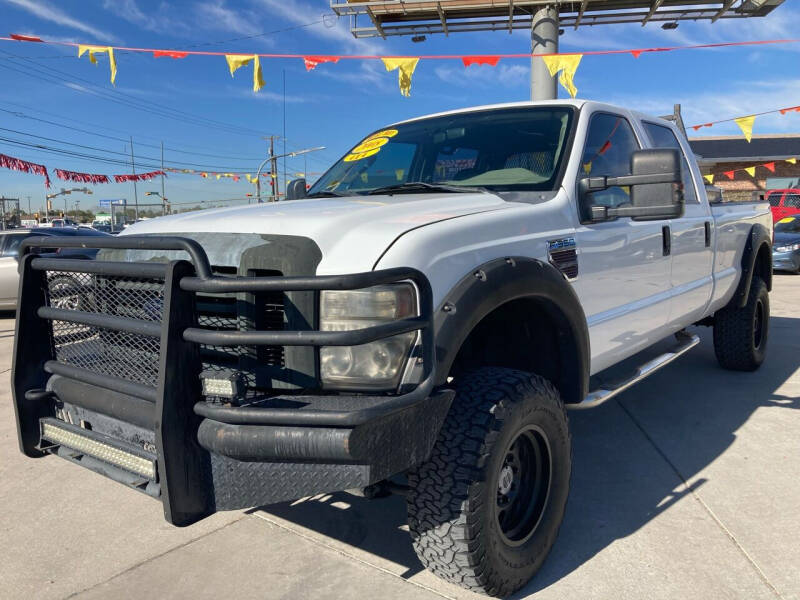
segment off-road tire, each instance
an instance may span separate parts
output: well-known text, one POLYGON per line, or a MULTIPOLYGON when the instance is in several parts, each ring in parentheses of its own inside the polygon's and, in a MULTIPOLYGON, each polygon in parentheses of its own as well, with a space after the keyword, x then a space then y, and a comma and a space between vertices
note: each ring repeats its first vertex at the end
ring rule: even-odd
POLYGON ((719 363, 723 368, 740 371, 753 371, 759 368, 765 358, 769 329, 769 297, 766 284, 759 276, 753 276, 748 301, 743 308, 732 303, 715 314, 713 332, 715 353, 719 363))
POLYGON ((429 459, 409 473, 408 520, 414 548, 423 565, 439 577, 468 589, 493 596, 506 596, 521 588, 539 570, 555 540, 565 511, 571 472, 571 442, 566 412, 558 392, 550 382, 540 376, 505 368, 483 368, 465 377, 457 386, 457 394, 429 459), (549 455, 549 487, 538 520, 527 536, 510 542, 499 521, 498 505, 501 501, 501 477, 511 451, 509 444, 534 431, 543 433, 549 455))

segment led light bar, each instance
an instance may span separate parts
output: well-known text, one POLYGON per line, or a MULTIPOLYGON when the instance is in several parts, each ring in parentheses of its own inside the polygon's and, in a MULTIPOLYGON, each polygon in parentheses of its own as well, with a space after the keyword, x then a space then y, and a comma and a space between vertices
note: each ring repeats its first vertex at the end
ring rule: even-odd
POLYGON ((58 444, 152 480, 155 479, 156 472, 154 462, 147 458, 143 457, 62 427, 44 421, 41 426, 41 437, 53 443, 58 444))

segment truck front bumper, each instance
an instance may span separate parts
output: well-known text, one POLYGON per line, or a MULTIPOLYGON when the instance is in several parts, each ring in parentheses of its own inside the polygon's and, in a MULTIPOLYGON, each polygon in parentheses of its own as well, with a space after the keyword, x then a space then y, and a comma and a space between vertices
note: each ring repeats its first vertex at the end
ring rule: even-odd
MULTIPOLYGON (((452 390, 434 390, 431 287, 422 273, 408 268, 341 276, 293 277, 214 277, 202 248, 190 239, 128 236, 120 238, 74 238, 61 241, 66 246, 180 250, 187 252, 192 262, 128 263, 47 259, 23 253, 12 380, 20 447, 29 456, 59 455, 161 500, 168 522, 186 526, 214 512, 278 502, 320 493, 366 486, 416 465, 428 456, 452 400, 452 390), (199 341, 206 345, 355 345, 415 330, 421 331, 421 343, 411 359, 422 364, 421 383, 406 393, 393 395, 263 393, 241 406, 206 401, 201 392, 199 341), (355 331, 217 331, 197 326, 195 292, 354 289, 411 279, 420 291, 420 316, 355 331), (149 295, 138 313, 127 305, 125 314, 99 302, 142 281, 159 292, 159 304, 149 295), (62 287, 69 277, 77 278, 94 293, 92 304, 66 306, 52 302, 54 277, 62 287), (151 382, 133 381, 131 360, 153 360, 157 373, 151 382), (142 348, 156 348, 144 357, 142 348)), ((27 248, 38 244, 35 238, 25 242, 27 248)))

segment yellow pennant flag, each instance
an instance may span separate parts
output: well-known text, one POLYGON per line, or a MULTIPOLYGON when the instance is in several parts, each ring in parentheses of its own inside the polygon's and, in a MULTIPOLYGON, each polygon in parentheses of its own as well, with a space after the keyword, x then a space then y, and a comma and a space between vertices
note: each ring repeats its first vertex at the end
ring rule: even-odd
POLYGON ((714 178, 714 174, 709 174, 707 175, 703 175, 704 179, 710 184, 713 184, 714 178))
POLYGON ((226 60, 232 77, 233 77, 236 70, 243 66, 247 65, 251 62, 254 62, 253 81, 253 91, 257 92, 265 86, 265 84, 262 73, 259 56, 257 55, 225 55, 226 60))
POLYGON ((382 59, 387 71, 399 70, 398 76, 399 80, 399 85, 402 95, 409 97, 410 93, 412 76, 419 62, 419 58, 384 58, 382 59))
POLYGON ((790 159, 786 159, 786 162, 794 165, 795 164, 797 163, 797 158, 788 158, 790 159))
POLYGON ((734 119, 736 123, 742 131, 748 143, 751 141, 754 123, 756 116, 747 116, 734 119))
POLYGON ((755 177, 755 166, 751 166, 753 167, 747 167, 744 169, 751 177, 755 177))
POLYGON ((572 54, 568 55, 554 55, 541 57, 545 63, 552 77, 560 70, 559 83, 569 92, 570 96, 574 98, 577 93, 577 88, 575 87, 573 79, 582 58, 582 54, 572 54))
POLYGON ((216 174, 216 179, 218 180, 220 179, 222 175, 220 174, 216 174))
POLYGON ((97 60, 95 56, 96 53, 107 53, 109 57, 110 73, 110 78, 112 85, 115 84, 115 79, 117 72, 117 68, 113 50, 113 47, 108 47, 85 45, 78 45, 78 57, 80 58, 84 53, 88 52, 90 62, 93 64, 97 64, 97 60))

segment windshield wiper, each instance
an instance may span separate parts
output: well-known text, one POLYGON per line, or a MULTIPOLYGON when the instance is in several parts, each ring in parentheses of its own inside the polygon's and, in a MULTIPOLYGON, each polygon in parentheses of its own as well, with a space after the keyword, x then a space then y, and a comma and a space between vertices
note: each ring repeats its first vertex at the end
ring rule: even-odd
POLYGON ((458 186, 445 184, 433 184, 418 181, 414 182, 409 182, 376 188, 367 192, 367 195, 371 195, 407 193, 428 193, 443 192, 460 193, 489 192, 485 188, 475 187, 458 186))
POLYGON ((341 197, 350 195, 341 192, 330 190, 321 190, 323 191, 316 192, 312 194, 308 194, 305 198, 328 197, 341 197))

